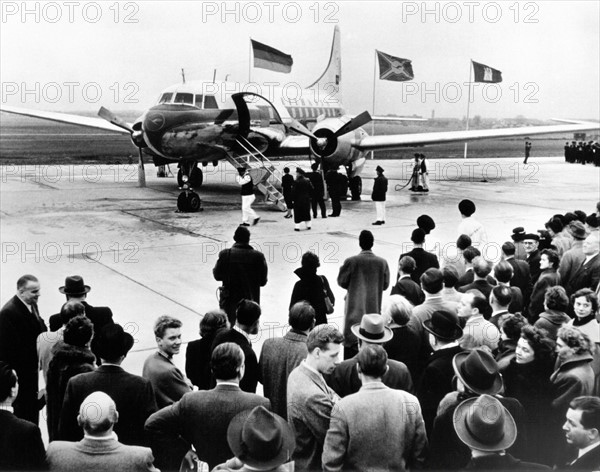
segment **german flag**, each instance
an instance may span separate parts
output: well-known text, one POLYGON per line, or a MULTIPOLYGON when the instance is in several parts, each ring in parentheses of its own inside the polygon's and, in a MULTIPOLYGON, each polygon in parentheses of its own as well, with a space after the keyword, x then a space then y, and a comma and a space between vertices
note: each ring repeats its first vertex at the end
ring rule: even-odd
POLYGON ((254 58, 254 67, 271 70, 276 72, 289 73, 291 72, 291 68, 293 64, 293 60, 291 56, 269 46, 253 40, 251 40, 254 58))

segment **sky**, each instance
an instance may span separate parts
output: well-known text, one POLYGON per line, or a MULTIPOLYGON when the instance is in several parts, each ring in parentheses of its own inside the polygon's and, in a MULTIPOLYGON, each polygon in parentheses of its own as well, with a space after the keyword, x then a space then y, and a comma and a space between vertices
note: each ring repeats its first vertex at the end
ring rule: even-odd
POLYGON ((328 62, 334 25, 341 29, 343 103, 353 115, 365 110, 377 115, 392 114, 462 118, 466 113, 471 59, 502 71, 503 83, 496 85, 475 85, 469 115, 493 118, 511 118, 521 115, 530 118, 598 119, 600 114, 600 1, 477 2, 313 2, 179 2, 175 1, 129 2, 21 2, 3 1, 0 31, 0 76, 2 84, 2 104, 54 111, 95 111, 102 105, 113 110, 143 110, 153 105, 162 89, 181 81, 182 67, 188 80, 212 80, 215 68, 217 80, 249 81, 250 39, 258 40, 293 56, 294 64, 290 75, 252 68, 252 82, 296 83, 305 87, 320 75, 328 62), (375 80, 375 49, 412 61, 415 78, 408 83, 375 80))

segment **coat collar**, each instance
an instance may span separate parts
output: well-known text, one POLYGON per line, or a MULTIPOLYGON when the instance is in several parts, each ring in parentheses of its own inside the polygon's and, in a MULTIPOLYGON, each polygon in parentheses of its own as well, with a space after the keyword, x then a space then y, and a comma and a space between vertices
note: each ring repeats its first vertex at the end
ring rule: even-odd
POLYGON ((307 339, 307 335, 293 330, 288 331, 284 336, 284 339, 295 342, 302 342, 306 343, 307 339))

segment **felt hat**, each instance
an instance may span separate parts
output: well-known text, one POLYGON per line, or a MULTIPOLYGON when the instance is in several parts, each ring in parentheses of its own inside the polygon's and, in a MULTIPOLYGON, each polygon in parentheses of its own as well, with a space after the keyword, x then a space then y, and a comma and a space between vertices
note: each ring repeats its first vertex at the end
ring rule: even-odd
POLYGON ((380 166, 379 165, 376 167, 376 171, 379 172, 383 173, 384 171, 384 169, 380 166))
POLYGON ((475 349, 456 354, 453 359, 453 367, 456 374, 463 384, 472 391, 478 394, 488 394, 493 395, 499 393, 503 386, 502 378, 500 374, 498 365, 493 356, 483 349, 475 349))
POLYGON ((250 410, 245 410, 234 417, 229 424, 227 432, 227 441, 234 455, 246 465, 258 470, 270 470, 289 461, 295 448, 295 437, 287 421, 262 406, 258 406, 250 410))
POLYGON ((117 324, 110 324, 101 328, 94 338, 94 342, 98 356, 102 359, 113 360, 118 358, 127 354, 134 344, 134 338, 128 333, 124 331, 121 325, 117 324))
POLYGON ((486 394, 477 397, 469 398, 458 405, 453 415, 453 425, 460 440, 470 448, 487 452, 496 452, 508 449, 516 441, 517 431, 515 422, 509 411, 503 406, 497 398, 486 394))
POLYGON ((532 233, 528 233, 524 235, 522 239, 523 241, 528 240, 533 240, 538 241, 540 240, 540 236, 538 234, 532 233))
POLYGON ((512 230, 513 234, 512 233, 511 237, 515 242, 519 242, 523 240, 523 236, 525 235, 525 231, 523 227, 517 227, 512 230))
POLYGON ((453 341, 462 337, 463 331, 458 322, 458 316, 446 310, 438 310, 433 312, 430 319, 422 322, 424 328, 435 336, 444 340, 453 341))
POLYGON ((374 343, 384 343, 393 338, 393 331, 385 325, 384 317, 379 314, 364 314, 360 323, 354 324, 351 328, 352 333, 358 338, 367 342, 374 343))
POLYGON ((579 240, 584 240, 587 236, 587 232, 585 226, 579 221, 571 221, 567 226, 568 231, 574 239, 579 240))
POLYGON ((91 290, 90 286, 84 284, 84 281, 82 277, 78 275, 75 275, 66 277, 64 286, 59 287, 59 292, 68 295, 72 295, 76 296, 79 295, 83 295, 87 293, 91 290))

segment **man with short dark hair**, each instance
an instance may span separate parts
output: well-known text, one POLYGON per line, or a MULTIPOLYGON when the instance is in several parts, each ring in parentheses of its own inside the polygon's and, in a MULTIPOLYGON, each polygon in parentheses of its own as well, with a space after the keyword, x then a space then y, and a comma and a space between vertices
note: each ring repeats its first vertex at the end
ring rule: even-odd
POLYGON ((17 280, 17 293, 0 309, 0 361, 5 361, 14 369, 19 379, 19 387, 20 393, 13 405, 15 416, 27 420, 37 425, 39 420, 38 385, 38 362, 36 342, 40 333, 47 331, 46 325, 40 316, 37 305, 37 301, 40 295, 40 283, 34 275, 24 275, 17 280))
POLYGON ((217 465, 231 458, 233 454, 227 442, 227 429, 231 419, 241 412, 259 406, 263 406, 270 410, 269 400, 253 393, 242 392, 239 385, 244 375, 245 355, 237 343, 225 342, 215 347, 211 357, 211 369, 216 380, 216 387, 211 390, 196 391, 185 395, 179 401, 156 412, 146 420, 145 428, 157 459, 156 463, 159 468, 169 470, 177 469, 192 444, 199 459, 207 463, 211 470, 217 465))
POLYGON ((422 289, 425 295, 425 300, 422 304, 415 306, 412 316, 423 322, 431 318, 431 314, 438 310, 446 310, 455 313, 458 308, 458 303, 444 300, 442 296, 443 284, 443 272, 436 268, 430 268, 422 275, 420 280, 422 289))
POLYGON ((415 260, 416 266, 415 270, 411 274, 411 279, 418 284, 421 276, 428 268, 439 268, 439 263, 436 255, 425 250, 425 239, 426 235, 424 229, 418 228, 411 233, 411 240, 414 246, 412 250, 406 253, 401 254, 399 260, 406 256, 410 256, 415 260))
POLYGON ((472 264, 474 276, 474 279, 472 283, 459 287, 458 291, 464 293, 472 289, 479 290, 487 300, 494 286, 486 279, 491 272, 492 268, 492 263, 486 260, 483 257, 479 256, 473 259, 472 264))
POLYGON ((380 313, 383 291, 388 288, 390 280, 390 271, 386 260, 375 255, 372 250, 374 242, 373 233, 364 229, 359 236, 360 253, 345 260, 339 271, 337 282, 343 288, 347 290, 344 323, 344 358, 353 357, 357 351, 357 340, 351 331, 352 325, 359 323, 364 313, 380 313))
POLYGON ((317 218, 317 205, 319 206, 322 218, 327 218, 325 201, 324 200, 324 181, 323 176, 319 168, 319 164, 315 162, 311 166, 312 172, 306 174, 314 189, 312 201, 311 202, 313 218, 317 218))
POLYGON ((363 347, 357 357, 357 369, 362 385, 359 391, 344 398, 333 407, 330 425, 326 435, 322 458, 324 471, 358 470, 392 470, 397 471, 418 469, 423 468, 427 450, 427 438, 420 406, 416 397, 404 391, 390 388, 385 385, 382 379, 389 367, 386 351, 379 345, 368 344, 363 347))
POLYGON ((503 285, 494 286, 489 298, 489 303, 492 309, 491 316, 489 320, 495 326, 499 329, 499 323, 501 318, 506 315, 510 314, 509 310, 509 306, 511 303, 512 298, 511 287, 503 285))
POLYGON ((464 274, 460 276, 457 283, 457 287, 461 287, 469 284, 474 281, 474 275, 472 262, 476 257, 481 256, 481 252, 476 247, 470 246, 463 251, 463 256, 465 263, 465 270, 464 274))
POLYGON ((212 347, 212 351, 220 344, 227 342, 233 342, 237 344, 242 348, 245 358, 245 372, 240 381, 239 385, 242 390, 246 392, 255 393, 260 374, 256 355, 253 351, 250 336, 258 334, 261 311, 260 305, 253 301, 244 299, 239 302, 236 313, 236 325, 229 329, 221 329, 215 336, 212 347))
POLYGON ((520 288, 523 295, 524 302, 523 306, 526 306, 531 289, 530 272, 529 266, 526 261, 518 259, 515 257, 516 247, 512 242, 508 241, 502 245, 502 259, 512 266, 513 272, 512 276, 509 282, 511 286, 520 288))
POLYGON ((412 280, 411 275, 416 268, 416 261, 410 256, 404 256, 399 260, 398 275, 398 279, 391 291, 391 295, 402 295, 414 305, 419 305, 424 301, 425 297, 419 285, 412 280))
POLYGON ((526 262, 528 263, 530 271, 530 286, 533 287, 537 281, 541 273, 540 264, 540 259, 541 255, 539 249, 538 251, 540 237, 537 234, 529 233, 523 236, 523 244, 527 255, 526 262))
POLYGON ((578 290, 584 288, 589 288, 593 290, 597 289, 600 282, 600 232, 593 232, 583 241, 582 250, 585 258, 580 266, 574 270, 568 281, 565 284, 565 288, 569 296, 578 290))
POLYGON ((84 437, 80 442, 53 441, 48 445, 47 458, 50 471, 75 472, 88 470, 102 472, 108 472, 118 470, 160 472, 153 465, 154 458, 150 449, 145 447, 126 445, 119 442, 117 437, 113 430, 114 425, 118 422, 119 416, 115 403, 107 394, 101 391, 97 391, 86 397, 81 405, 77 419, 84 431, 84 437))
POLYGON ((456 247, 449 245, 444 247, 440 255, 441 267, 444 268, 450 265, 455 267, 458 273, 458 279, 466 273, 466 267, 463 253, 466 248, 472 246, 472 240, 468 235, 462 234, 456 239, 456 247))
POLYGON ((459 303, 462 297, 461 293, 457 291, 455 287, 458 281, 459 275, 457 270, 454 265, 446 265, 442 270, 443 279, 444 287, 442 291, 442 297, 443 301, 459 303))
POLYGON ((85 398, 90 394, 97 391, 103 391, 113 399, 120 414, 119 421, 115 426, 115 431, 118 435, 120 443, 131 445, 145 445, 143 430, 145 420, 157 409, 152 384, 147 380, 139 376, 128 373, 122 368, 121 364, 134 343, 133 337, 118 324, 112 324, 104 327, 96 334, 98 351, 102 364, 93 372, 79 374, 69 380, 60 416, 58 436, 59 440, 76 441, 83 437, 83 432, 77 422, 77 415, 80 407, 85 398))
POLYGON ((464 334, 460 341, 460 345, 466 349, 471 349, 476 347, 487 346, 492 352, 496 349, 500 340, 500 333, 497 327, 493 324, 485 319, 485 313, 489 314, 491 308, 488 302, 480 291, 473 289, 466 292, 463 296, 458 313, 459 318, 466 320, 463 330, 464 334))
POLYGON ((312 306, 306 301, 301 301, 296 303, 290 308, 288 322, 291 328, 283 337, 279 337, 266 339, 262 347, 259 363, 260 380, 263 385, 264 394, 271 402, 273 412, 287 420, 287 381, 291 371, 297 367, 308 354, 306 343, 308 334, 315 324, 315 312, 312 306))
POLYGON ((507 310, 511 313, 523 312, 524 304, 523 300, 524 298, 523 293, 519 286, 512 286, 511 282, 513 278, 514 270, 512 265, 507 260, 501 260, 494 268, 494 277, 500 287, 504 286, 510 288, 511 300, 507 310))
POLYGON ((296 448, 292 457, 297 471, 312 471, 321 469, 321 457, 326 434, 329 426, 331 411, 334 405, 340 398, 326 383, 323 375, 331 373, 335 368, 344 338, 342 334, 331 325, 318 325, 308 334, 307 345, 308 355, 304 361, 292 371, 288 379, 287 390, 287 410, 288 422, 293 428, 296 440, 296 448))
POLYGON ((39 427, 31 422, 18 418, 15 414, 12 406, 19 393, 19 386, 16 372, 5 361, 0 361, 0 470, 39 470, 45 468, 45 451, 39 427))
POLYGON ((600 398, 595 396, 582 396, 574 399, 570 402, 566 415, 566 420, 562 428, 565 432, 567 443, 577 448, 577 457, 565 466, 563 470, 600 470, 600 435, 600 398))
POLYGON ((192 386, 189 380, 173 362, 173 356, 179 353, 181 345, 181 321, 168 315, 158 317, 154 325, 154 334, 158 350, 145 359, 141 376, 151 382, 159 409, 178 401, 186 393, 192 391, 192 386))
POLYGON ((231 248, 222 250, 219 254, 218 259, 213 270, 214 279, 222 282, 219 304, 222 309, 226 311, 231 326, 235 325, 235 315, 238 304, 242 299, 252 300, 260 305, 260 287, 265 286, 267 282, 268 269, 265 257, 263 253, 253 248, 250 244, 250 232, 247 227, 240 226, 235 231, 233 238, 235 242, 231 248))

